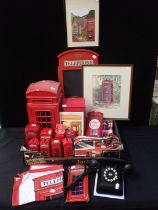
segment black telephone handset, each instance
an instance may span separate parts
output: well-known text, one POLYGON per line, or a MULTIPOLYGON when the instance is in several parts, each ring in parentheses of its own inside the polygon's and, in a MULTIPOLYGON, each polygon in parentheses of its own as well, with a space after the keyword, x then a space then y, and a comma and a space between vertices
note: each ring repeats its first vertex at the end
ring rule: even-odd
POLYGON ((120 163, 120 165, 118 161, 117 165, 116 163, 112 163, 105 165, 101 165, 103 166, 99 169, 98 174, 97 189, 96 189, 98 193, 108 194, 117 195, 123 195, 124 173, 130 169, 131 167, 131 165, 127 163, 120 163))

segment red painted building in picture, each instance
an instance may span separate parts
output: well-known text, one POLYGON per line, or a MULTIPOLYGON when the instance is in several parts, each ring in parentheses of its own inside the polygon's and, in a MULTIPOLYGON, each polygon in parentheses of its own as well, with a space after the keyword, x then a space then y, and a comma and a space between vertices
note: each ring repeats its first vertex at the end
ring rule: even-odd
POLYGON ((82 16, 75 15, 74 13, 71 13, 72 25, 72 41, 75 42, 93 41, 95 41, 95 12, 94 10, 90 10, 86 15, 82 16))

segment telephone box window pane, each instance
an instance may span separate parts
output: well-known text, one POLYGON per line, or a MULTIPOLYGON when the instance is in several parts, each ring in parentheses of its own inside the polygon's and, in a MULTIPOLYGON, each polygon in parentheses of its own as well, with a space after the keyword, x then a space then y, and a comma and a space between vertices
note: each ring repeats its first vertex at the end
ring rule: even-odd
POLYGON ((36 116, 36 119, 37 123, 43 127, 46 127, 51 128, 51 112, 47 111, 37 111, 35 112, 36 116))
MULTIPOLYGON (((80 181, 78 185, 73 189, 75 190, 72 190, 72 195, 82 195, 83 193, 83 181, 80 181)), ((79 177, 77 176, 73 176, 72 179, 73 182, 79 177)))

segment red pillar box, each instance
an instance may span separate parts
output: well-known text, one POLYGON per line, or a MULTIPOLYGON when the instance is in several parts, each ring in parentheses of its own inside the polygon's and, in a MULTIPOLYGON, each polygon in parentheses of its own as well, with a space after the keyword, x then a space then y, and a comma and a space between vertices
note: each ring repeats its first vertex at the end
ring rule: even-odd
POLYGON ((64 96, 66 97, 75 96, 82 96, 82 78, 81 74, 82 66, 85 65, 94 65, 98 64, 98 56, 100 55, 93 51, 84 49, 74 49, 72 50, 68 50, 58 55, 59 64, 58 69, 58 78, 63 87, 64 96))
POLYGON ((60 122, 59 121, 59 111, 61 110, 61 106, 62 96, 63 96, 61 84, 59 82, 48 80, 45 80, 30 84, 26 92, 26 96, 28 100, 27 107, 29 123, 35 123, 39 124, 42 127, 53 128, 55 131, 55 125, 60 122))
POLYGON ((64 196, 63 189, 64 185, 63 184, 63 172, 60 171, 60 172, 53 173, 36 178, 32 181, 34 181, 35 195, 35 200, 38 201, 47 200, 51 200, 57 198, 62 197, 64 196))

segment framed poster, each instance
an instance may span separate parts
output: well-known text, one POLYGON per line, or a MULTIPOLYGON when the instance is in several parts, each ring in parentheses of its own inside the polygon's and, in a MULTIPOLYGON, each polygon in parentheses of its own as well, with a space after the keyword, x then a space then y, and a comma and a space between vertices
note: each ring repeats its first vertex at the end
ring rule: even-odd
POLYGON ((87 113, 93 110, 102 112, 103 113, 105 118, 110 119, 129 119, 130 102, 131 96, 131 89, 132 73, 133 65, 97 65, 93 66, 83 66, 83 95, 85 99, 86 105, 86 113, 87 113))
POLYGON ((99 0, 65 0, 65 6, 66 20, 67 40, 67 46, 70 47, 97 46, 99 45, 99 0))

